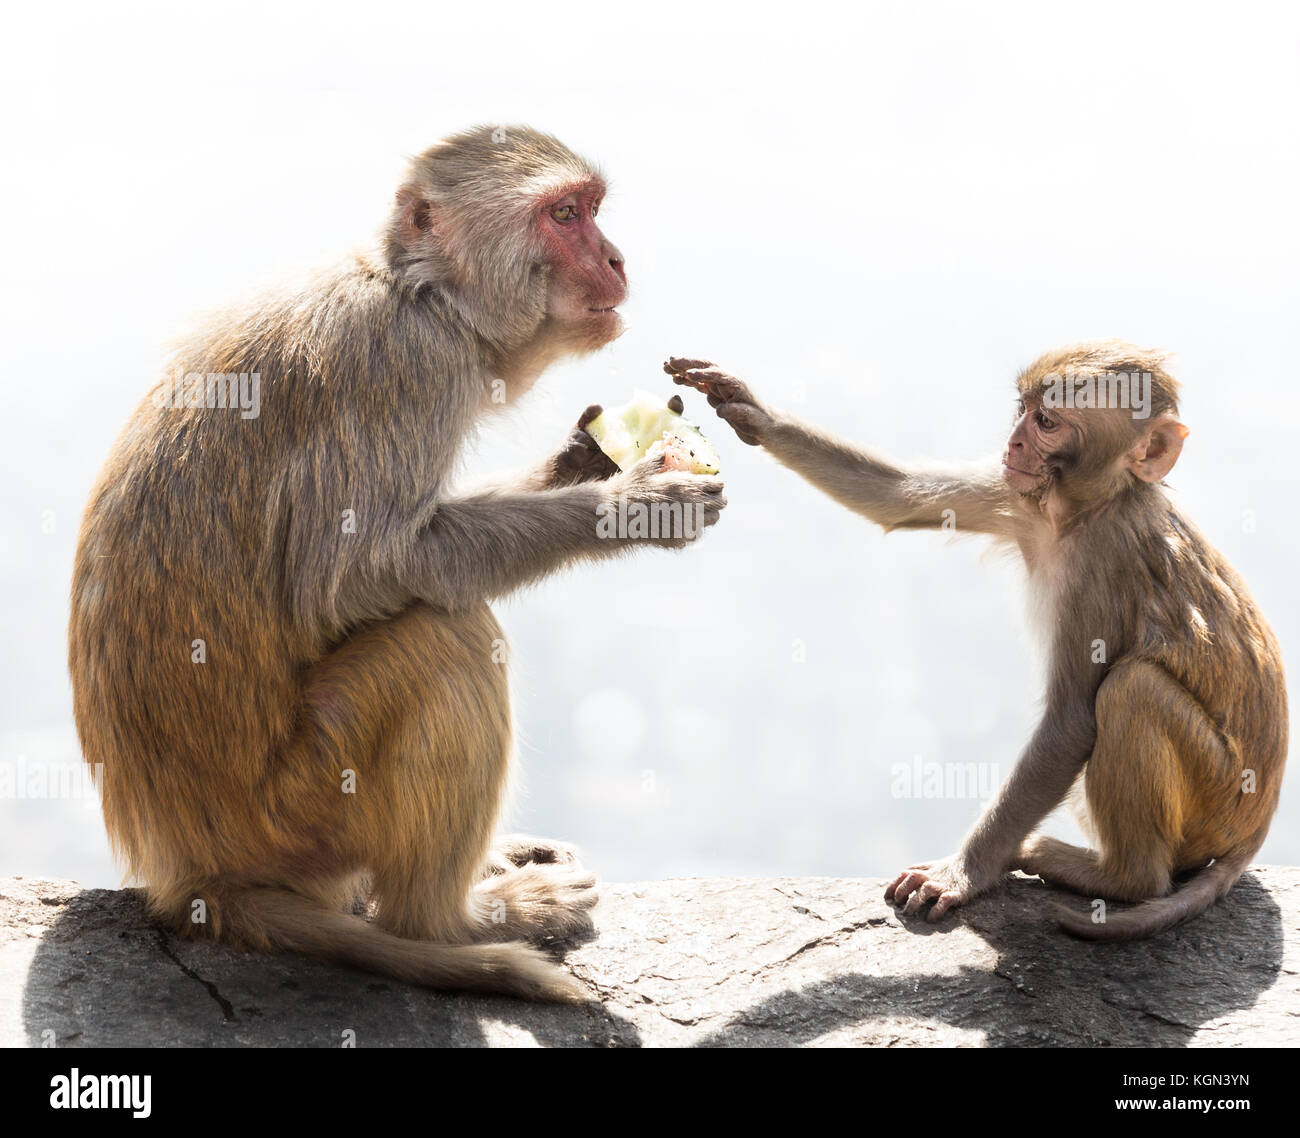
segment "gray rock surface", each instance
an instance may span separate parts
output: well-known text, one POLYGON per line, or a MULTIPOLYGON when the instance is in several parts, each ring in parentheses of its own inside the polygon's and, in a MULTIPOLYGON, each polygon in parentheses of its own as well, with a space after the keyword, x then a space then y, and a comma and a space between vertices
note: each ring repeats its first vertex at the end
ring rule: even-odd
POLYGON ((291 956, 263 957, 178 940, 151 925, 132 891, 83 890, 70 881, 0 878, 0 1044, 73 1046, 339 1046, 351 1031, 358 1046, 914 1045, 1161 1046, 1300 1045, 1300 869, 1257 866, 1211 913, 1159 937, 1127 944, 1089 944, 1070 939, 1053 928, 1046 903, 1052 891, 1035 879, 1015 877, 937 926, 903 921, 881 898, 883 881, 858 879, 685 879, 604 887, 596 938, 567 952, 566 963, 600 998, 599 1005, 558 1007, 432 992, 291 956))

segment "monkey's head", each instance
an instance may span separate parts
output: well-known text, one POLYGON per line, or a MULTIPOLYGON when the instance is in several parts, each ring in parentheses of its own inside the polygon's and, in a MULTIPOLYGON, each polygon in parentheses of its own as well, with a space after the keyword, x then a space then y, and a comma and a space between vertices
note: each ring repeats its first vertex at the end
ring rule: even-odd
POLYGON ((1177 418, 1178 383, 1164 370, 1168 356, 1114 339, 1072 345, 1046 353, 1019 375, 1016 420, 1003 455, 1003 478, 1029 505, 1053 505, 1063 514, 1101 503, 1137 484, 1161 482, 1173 468, 1189 430, 1177 418))
POLYGON ((440 290, 475 331, 499 350, 516 350, 542 334, 566 351, 593 351, 618 336, 623 328, 616 308, 628 295, 622 255, 595 222, 606 187, 599 172, 553 137, 524 127, 481 127, 452 136, 415 158, 398 193, 384 246, 391 267, 408 280, 440 290))

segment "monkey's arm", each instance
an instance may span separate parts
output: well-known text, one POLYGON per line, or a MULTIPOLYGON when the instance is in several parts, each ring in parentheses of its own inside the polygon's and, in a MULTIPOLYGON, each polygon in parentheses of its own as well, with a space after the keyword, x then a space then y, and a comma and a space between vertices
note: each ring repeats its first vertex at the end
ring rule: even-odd
POLYGON ((471 602, 495 599, 542 578, 575 561, 618 553, 628 548, 627 543, 599 537, 598 524, 609 504, 609 492, 602 484, 586 484, 551 490, 493 488, 437 503, 429 521, 419 532, 411 565, 404 567, 412 593, 433 604, 454 608, 471 602))
POLYGON ((902 468, 877 455, 854 446, 797 419, 774 413, 770 427, 764 432, 763 445, 782 463, 832 498, 886 529, 944 528, 1010 537, 1013 521, 999 468, 991 464, 964 471, 902 468))
POLYGON ((543 491, 492 489, 436 503, 418 532, 414 548, 399 567, 400 581, 415 596, 440 606, 452 607, 500 597, 578 561, 614 556, 638 545, 684 546, 717 521, 726 501, 721 480, 662 469, 662 459, 647 459, 610 479, 543 491), (618 532, 619 510, 662 511, 663 522, 646 536, 618 532))
POLYGON ((885 528, 941 528, 1013 537, 1014 513, 999 467, 993 463, 966 471, 907 470, 802 421, 764 406, 744 382, 703 360, 675 357, 666 362, 663 368, 678 383, 698 389, 744 443, 765 446, 774 457, 835 500, 885 528))
POLYGON ((1095 713, 1092 703, 1074 699, 1049 704, 1043 717, 1012 772, 965 841, 958 856, 973 879, 987 885, 1012 865, 1022 840, 1064 799, 1094 748, 1096 733, 1095 713))
POLYGON ((1044 715, 1006 782, 966 838, 957 854, 943 861, 913 867, 900 874, 885 892, 886 899, 898 903, 905 901, 904 914, 913 914, 929 901, 935 901, 928 920, 937 921, 951 906, 962 904, 987 889, 1016 862, 1022 840, 1064 799, 1093 749, 1096 736, 1095 697, 1099 676, 1085 672, 1087 665, 1067 666, 1058 657, 1044 715))

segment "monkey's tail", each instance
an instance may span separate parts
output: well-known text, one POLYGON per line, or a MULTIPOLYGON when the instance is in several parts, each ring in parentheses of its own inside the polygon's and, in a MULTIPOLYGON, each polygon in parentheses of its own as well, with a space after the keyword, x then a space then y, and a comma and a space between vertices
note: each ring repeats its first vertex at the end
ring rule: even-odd
POLYGON ((507 994, 531 1000, 575 1003, 593 998, 586 987, 539 951, 520 941, 480 944, 449 944, 401 938, 376 927, 360 917, 338 912, 295 892, 262 887, 228 893, 222 900, 222 933, 237 942, 275 950, 286 950, 433 988, 507 994))
POLYGON ((1122 912, 1107 916, 1104 921, 1093 923, 1092 917, 1058 906, 1061 927, 1072 935, 1091 940, 1121 940, 1147 936, 1166 930, 1205 911, 1226 894, 1248 866, 1256 851, 1252 849, 1217 860, 1194 876, 1188 883, 1166 896, 1146 901, 1122 912))

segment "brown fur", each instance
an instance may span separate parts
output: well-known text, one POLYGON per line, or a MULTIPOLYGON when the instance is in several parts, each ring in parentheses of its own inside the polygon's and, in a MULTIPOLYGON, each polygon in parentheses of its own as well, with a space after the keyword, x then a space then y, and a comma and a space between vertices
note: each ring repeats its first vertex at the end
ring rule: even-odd
POLYGON ((582 987, 522 941, 561 938, 589 928, 594 879, 566 855, 523 861, 489 850, 511 754, 511 723, 502 634, 486 602, 575 562, 612 556, 630 545, 597 537, 596 512, 622 496, 702 505, 709 525, 722 505, 719 482, 644 469, 577 477, 554 457, 520 480, 457 497, 447 490, 462 442, 492 405, 493 379, 506 378, 515 396, 554 358, 604 344, 619 332, 613 308, 625 295, 621 257, 587 215, 566 229, 547 210, 565 193, 592 210, 605 186, 593 169, 548 135, 511 127, 502 140, 483 129, 450 138, 414 160, 378 250, 360 253, 295 289, 224 309, 180 345, 168 373, 259 373, 262 414, 250 419, 222 407, 165 408, 146 398, 117 442, 87 507, 74 572, 69 656, 76 718, 86 761, 103 765, 102 801, 110 839, 160 918, 182 933, 216 935, 251 950, 294 949, 425 984, 578 999, 582 987), (373 922, 349 914, 364 879, 373 883, 373 922), (192 662, 192 640, 206 641, 207 662, 192 662), (344 772, 355 772, 355 793, 343 793, 344 772), (355 532, 345 532, 344 511, 355 511, 355 532), (201 899, 207 921, 190 919, 201 899))
POLYGON ((1091 896, 1144 903, 1097 923, 1073 913, 1063 914, 1063 926, 1080 936, 1109 939, 1150 934, 1201 912, 1231 887, 1264 840, 1278 801, 1287 747, 1288 714, 1280 649, 1241 579, 1164 492, 1160 481, 1177 458, 1186 430, 1176 419, 1178 391, 1161 355, 1112 340, 1070 346, 1042 356, 1017 380, 1023 406, 1003 460, 1027 472, 1003 474, 995 464, 950 471, 903 468, 763 406, 743 383, 703 360, 673 359, 665 367, 679 381, 701 389, 744 441, 759 444, 818 488, 887 529, 942 528, 947 510, 959 531, 987 534, 1022 553, 1050 650, 1045 715, 1014 771, 954 857, 904 870, 885 894, 913 913, 932 901, 931 920, 987 888, 1007 869, 1021 868, 1091 896), (1062 372, 1150 374, 1150 418, 1141 419, 1114 407, 1045 411, 1043 380, 1062 372), (1099 853, 1030 833, 1082 775, 1086 813, 1099 853), (1197 870, 1191 881, 1171 893, 1176 876, 1197 870), (1242 776, 1253 770, 1256 791, 1245 793, 1242 776), (1097 640, 1105 642, 1105 661, 1092 662, 1097 640), (1034 426, 1039 411, 1051 422, 1051 431, 1034 426))

